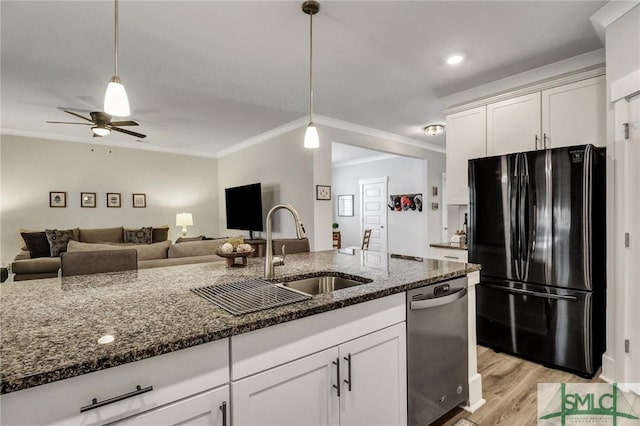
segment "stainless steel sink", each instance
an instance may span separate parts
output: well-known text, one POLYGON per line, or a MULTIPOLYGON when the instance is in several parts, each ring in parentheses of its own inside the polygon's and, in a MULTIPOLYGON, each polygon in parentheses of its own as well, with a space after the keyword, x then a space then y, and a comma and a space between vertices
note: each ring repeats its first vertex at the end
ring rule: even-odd
POLYGON ((322 275, 320 276, 285 282, 281 282, 280 285, 308 294, 313 295, 328 293, 333 291, 369 283, 373 281, 365 278, 358 277, 359 280, 350 279, 337 276, 322 275))

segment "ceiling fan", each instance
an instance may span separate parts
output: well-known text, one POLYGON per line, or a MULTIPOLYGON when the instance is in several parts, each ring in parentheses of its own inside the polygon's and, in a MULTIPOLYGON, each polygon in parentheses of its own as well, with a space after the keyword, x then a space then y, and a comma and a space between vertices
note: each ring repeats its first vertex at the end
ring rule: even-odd
POLYGON ((93 137, 101 137, 109 135, 112 130, 133 136, 141 139, 146 138, 146 135, 121 128, 118 126, 138 126, 137 122, 129 120, 125 121, 111 121, 112 116, 107 113, 99 111, 90 112, 91 119, 71 111, 65 110, 63 111, 65 112, 90 122, 90 123, 65 122, 53 121, 47 121, 47 123, 62 124, 90 125, 93 133, 93 137))

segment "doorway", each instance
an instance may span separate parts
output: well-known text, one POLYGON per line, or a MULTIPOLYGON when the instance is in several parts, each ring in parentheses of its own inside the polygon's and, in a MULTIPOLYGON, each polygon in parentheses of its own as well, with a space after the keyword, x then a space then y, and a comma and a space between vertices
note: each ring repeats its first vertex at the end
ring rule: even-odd
POLYGON ((384 253, 388 253, 387 216, 387 194, 388 176, 378 178, 359 180, 361 205, 360 212, 360 234, 363 235, 366 229, 371 229, 368 250, 372 252, 384 253))

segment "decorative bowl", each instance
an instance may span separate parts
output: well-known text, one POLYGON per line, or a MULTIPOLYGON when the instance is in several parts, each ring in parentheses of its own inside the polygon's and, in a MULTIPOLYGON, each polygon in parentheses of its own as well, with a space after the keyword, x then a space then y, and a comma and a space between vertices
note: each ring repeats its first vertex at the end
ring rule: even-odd
POLYGON ((225 253, 220 251, 216 251, 215 254, 226 259, 227 267, 243 267, 247 265, 247 258, 253 255, 255 248, 250 251, 242 252, 235 252, 225 253), (240 258, 242 261, 242 263, 236 263, 236 258, 240 258))

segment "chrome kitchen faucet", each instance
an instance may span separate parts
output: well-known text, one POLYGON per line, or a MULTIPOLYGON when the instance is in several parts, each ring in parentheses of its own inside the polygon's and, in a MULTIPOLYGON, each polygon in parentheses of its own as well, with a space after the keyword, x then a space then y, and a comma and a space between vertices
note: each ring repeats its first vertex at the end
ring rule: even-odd
POLYGON ((266 248, 265 261, 264 278, 269 279, 273 278, 275 274, 273 257, 272 234, 272 217, 276 210, 285 209, 290 211, 293 216, 295 221, 297 238, 302 239, 306 238, 306 233, 303 225, 300 220, 299 214, 294 207, 288 204, 281 204, 273 207, 268 213, 266 217, 266 248))

